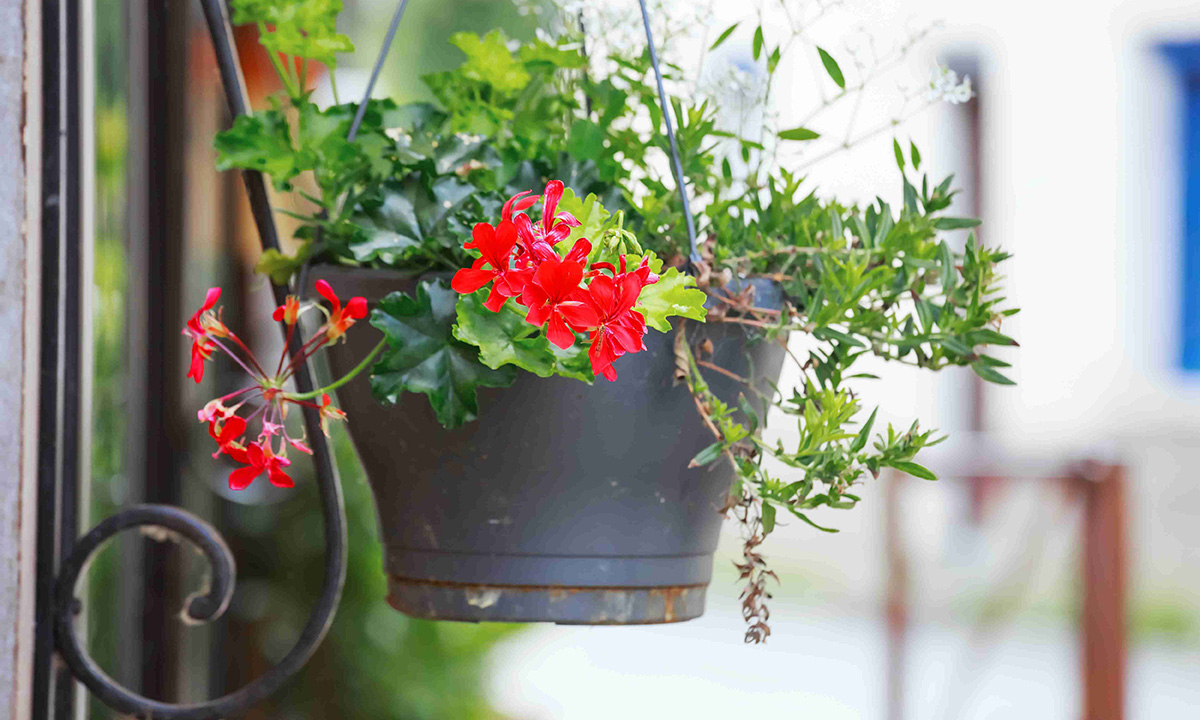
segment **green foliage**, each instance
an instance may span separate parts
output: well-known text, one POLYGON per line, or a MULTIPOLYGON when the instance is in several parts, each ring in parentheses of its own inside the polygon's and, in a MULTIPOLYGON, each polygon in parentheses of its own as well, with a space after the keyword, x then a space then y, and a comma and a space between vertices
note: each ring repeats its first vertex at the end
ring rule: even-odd
POLYGON ((660 275, 658 282, 643 289, 635 308, 644 315, 647 325, 661 332, 670 332, 671 325, 667 318, 674 316, 689 318, 703 322, 706 314, 704 306, 707 296, 703 291, 695 288, 696 281, 693 276, 679 272, 677 268, 672 267, 660 275))
POLYGON ((449 428, 457 427, 475 418, 478 411, 476 389, 480 387, 507 387, 516 378, 513 368, 490 369, 481 364, 473 347, 455 339, 453 335, 458 295, 440 281, 419 283, 415 298, 396 291, 381 301, 371 315, 370 323, 384 333, 388 346, 373 369, 371 384, 377 397, 395 404, 403 392, 426 393, 440 423, 449 428))
POLYGON ((540 328, 525 322, 523 310, 511 300, 504 305, 499 313, 494 313, 483 306, 489 290, 483 289, 457 303, 457 324, 454 329, 454 335, 457 339, 479 348, 480 361, 490 368, 497 369, 505 365, 512 365, 542 377, 554 375, 557 359, 548 340, 539 332, 540 328))
POLYGON ((332 69, 336 64, 336 54, 353 52, 354 46, 348 37, 336 32, 336 19, 342 8, 342 0, 234 0, 232 22, 236 24, 254 24, 259 27, 261 44, 270 52, 319 61, 332 69))

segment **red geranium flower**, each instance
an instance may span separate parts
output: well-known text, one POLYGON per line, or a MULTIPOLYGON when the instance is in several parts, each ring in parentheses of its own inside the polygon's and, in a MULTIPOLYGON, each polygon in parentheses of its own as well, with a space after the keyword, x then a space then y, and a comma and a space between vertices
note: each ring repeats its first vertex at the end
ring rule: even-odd
POLYGON ((513 220, 519 235, 523 251, 529 254, 535 264, 557 257, 552 247, 569 236, 572 228, 579 227, 581 222, 568 212, 558 212, 557 207, 564 190, 564 184, 558 180, 553 180, 548 183, 542 196, 543 210, 540 225, 535 225, 527 214, 516 215, 513 220))
MULTIPOLYGON (((354 322, 367 316, 367 304, 364 297, 354 297, 349 300, 344 307, 326 280, 316 280, 315 285, 316 290, 331 304, 331 311, 326 326, 327 341, 332 342, 341 337, 354 322)), ((285 312, 280 314, 286 316, 286 307, 285 312)))
POLYGON ((216 346, 209 338, 209 333, 221 324, 213 318, 204 317, 215 305, 221 294, 221 289, 216 287, 208 289, 203 306, 187 321, 183 334, 192 338, 191 361, 187 377, 192 378, 197 383, 201 382, 204 371, 204 362, 211 358, 216 346))
POLYGON ((472 293, 494 280, 490 294, 484 305, 491 310, 498 313, 506 298, 519 296, 533 275, 532 268, 516 269, 510 267, 513 249, 517 242, 517 230, 512 222, 502 221, 497 228, 487 223, 478 223, 473 230, 473 243, 466 245, 479 251, 481 255, 469 268, 460 269, 452 279, 451 286, 456 292, 463 294, 472 293))
POLYGON ((588 297, 598 318, 597 327, 592 331, 589 356, 594 374, 615 382, 617 375, 611 364, 625 353, 635 353, 645 349, 643 338, 647 330, 644 316, 633 309, 644 286, 657 281, 657 276, 650 272, 647 259, 633 272, 625 272, 623 256, 621 262, 621 273, 606 263, 596 263, 589 274, 595 274, 588 288, 588 297), (601 270, 610 270, 612 277, 605 275, 601 270))
POLYGON ((246 466, 233 471, 229 477, 229 487, 234 490, 243 490, 265 471, 268 475, 269 482, 276 487, 289 488, 294 486, 293 480, 282 468, 289 466, 290 462, 287 458, 276 455, 271 451, 269 444, 263 443, 252 443, 244 453, 234 459, 246 466))
POLYGON ((581 261, 590 252, 590 243, 581 237, 565 259, 547 260, 539 266, 532 280, 525 288, 521 301, 529 308, 526 320, 532 324, 540 327, 549 322, 546 338, 562 349, 570 348, 575 339, 574 331, 587 329, 598 324, 599 319, 589 300, 587 291, 579 286, 584 274, 581 261))
POLYGON ((216 458, 224 452, 240 462, 246 462, 240 459, 245 453, 245 448, 237 441, 245 432, 247 424, 244 419, 235 415, 222 419, 214 419, 209 422, 208 430, 210 435, 218 444, 218 449, 212 456, 216 458))

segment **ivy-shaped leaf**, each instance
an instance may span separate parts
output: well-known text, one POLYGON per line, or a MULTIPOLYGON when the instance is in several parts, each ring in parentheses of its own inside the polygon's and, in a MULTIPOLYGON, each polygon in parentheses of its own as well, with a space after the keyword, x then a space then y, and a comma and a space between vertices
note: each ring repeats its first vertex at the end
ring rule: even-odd
POLYGON ((661 332, 670 332, 671 325, 667 318, 671 316, 680 316, 704 322, 706 315, 704 306, 707 296, 703 291, 695 288, 695 278, 672 267, 660 275, 657 282, 642 289, 635 309, 644 315, 647 325, 661 332))
POLYGON ((497 314, 483 306, 489 290, 483 289, 472 295, 462 296, 457 303, 457 324, 454 329, 454 336, 459 340, 478 347, 481 362, 494 370, 505 365, 513 365, 542 377, 548 377, 554 374, 556 359, 549 342, 539 329, 525 321, 523 313, 511 301, 505 304, 497 314))
POLYGON ((419 283, 415 298, 396 291, 383 299, 372 313, 370 323, 384 333, 388 346, 372 370, 371 383, 374 394, 382 401, 396 403, 404 392, 419 392, 427 395, 439 422, 447 428, 457 427, 476 418, 478 410, 476 391, 477 387, 506 387, 515 380, 516 370, 510 367, 491 369, 481 363, 477 349, 454 338, 452 332, 455 321, 458 294, 439 281, 419 283))
POLYGON ((504 35, 497 29, 484 36, 463 32, 457 33, 450 37, 450 42, 466 54, 468 60, 457 70, 467 78, 486 83, 496 90, 503 93, 516 93, 525 87, 530 81, 530 76, 508 49, 504 35))
POLYGON ((314 158, 305 153, 298 153, 292 144, 289 124, 283 113, 275 110, 268 110, 249 115, 238 116, 228 130, 218 133, 214 141, 214 146, 217 152, 217 169, 221 171, 232 169, 243 169, 256 170, 268 175, 278 190, 285 191, 291 188, 290 181, 302 172, 312 167, 314 158))

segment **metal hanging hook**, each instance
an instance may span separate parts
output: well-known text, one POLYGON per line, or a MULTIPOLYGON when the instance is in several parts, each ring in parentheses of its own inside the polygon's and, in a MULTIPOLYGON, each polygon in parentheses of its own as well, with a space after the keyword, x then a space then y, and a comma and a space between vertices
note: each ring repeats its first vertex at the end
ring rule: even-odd
POLYGON ((652 66, 655 74, 660 102, 668 138, 673 170, 682 204, 688 235, 690 251, 689 260, 693 267, 702 261, 699 250, 694 221, 687 194, 686 183, 679 152, 668 100, 664 87, 663 78, 653 38, 646 0, 639 1, 652 66))

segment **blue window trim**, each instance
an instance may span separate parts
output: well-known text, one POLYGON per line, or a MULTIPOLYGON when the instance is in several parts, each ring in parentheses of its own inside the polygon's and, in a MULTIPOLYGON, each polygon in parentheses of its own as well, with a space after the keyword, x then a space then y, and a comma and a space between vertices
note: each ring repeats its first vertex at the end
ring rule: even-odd
POLYGON ((1180 365, 1184 370, 1193 371, 1200 370, 1200 41, 1193 42, 1161 44, 1159 49, 1177 72, 1179 94, 1181 98, 1182 120, 1183 222, 1181 277, 1182 305, 1180 316, 1180 365))

